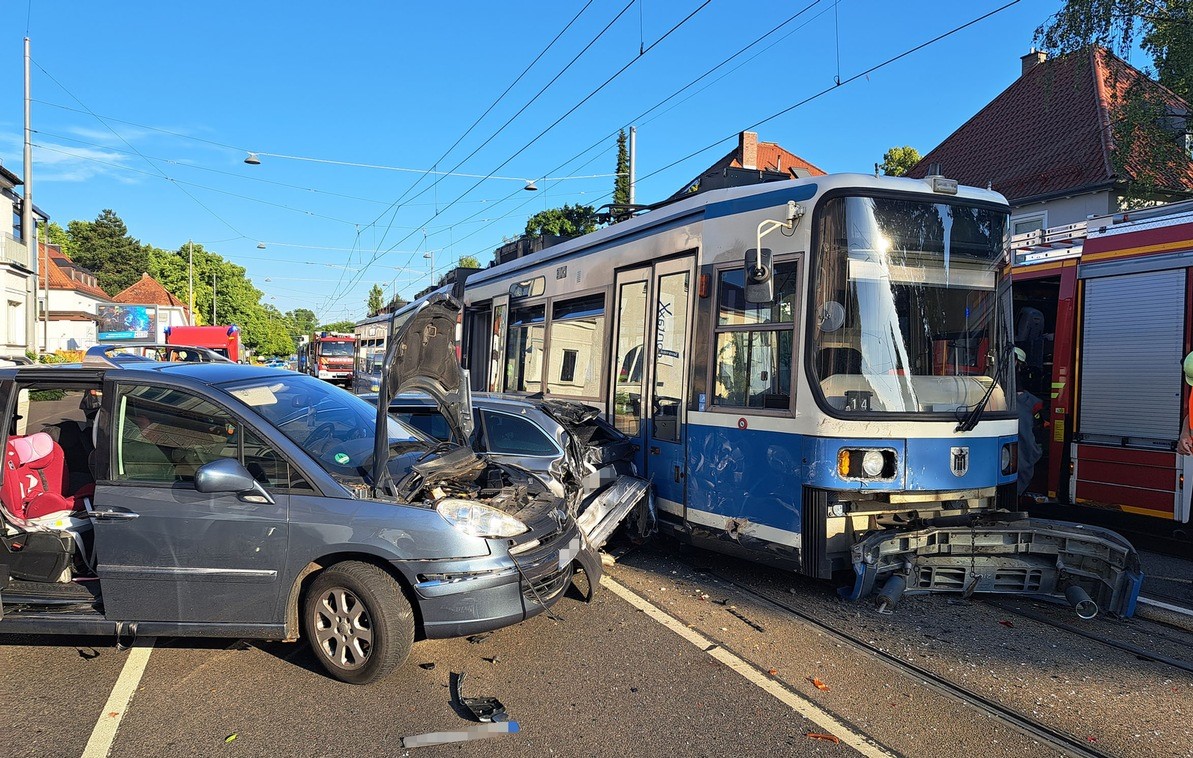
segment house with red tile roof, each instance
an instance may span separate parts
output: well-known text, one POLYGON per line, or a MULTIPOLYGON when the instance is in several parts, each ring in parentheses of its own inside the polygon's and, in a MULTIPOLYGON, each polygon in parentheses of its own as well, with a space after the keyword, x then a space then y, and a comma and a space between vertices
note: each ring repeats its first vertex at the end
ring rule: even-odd
POLYGON ((1167 202, 1193 196, 1193 160, 1189 152, 1188 103, 1105 49, 1095 48, 1050 59, 1036 51, 1023 56, 1020 77, 928 154, 906 175, 919 178, 937 172, 968 185, 990 187, 1006 196, 1013 206, 1012 234, 1053 227, 1123 210, 1123 198, 1130 186, 1145 183, 1160 189, 1149 194, 1148 200, 1167 202), (1171 123, 1171 145, 1161 144, 1167 161, 1155 168, 1144 160, 1144 144, 1123 145, 1114 135, 1119 105, 1131 87, 1144 88, 1152 101, 1162 104, 1171 123))
POLYGON ((45 321, 36 326, 39 345, 44 337, 47 352, 62 350, 81 350, 96 344, 97 305, 113 301, 98 285, 94 273, 72 261, 57 245, 39 242, 39 261, 47 263, 39 285, 47 291, 45 321))
POLYGON ((698 192, 770 181, 826 175, 824 170, 773 142, 759 142, 757 132, 744 131, 739 134, 739 142, 737 147, 698 175, 669 198, 673 199, 698 192))
POLYGON ((171 293, 155 279, 143 272, 141 279, 114 296, 113 301, 117 303, 145 305, 153 305, 157 307, 157 343, 165 343, 165 331, 168 327, 193 325, 189 309, 185 303, 171 293))

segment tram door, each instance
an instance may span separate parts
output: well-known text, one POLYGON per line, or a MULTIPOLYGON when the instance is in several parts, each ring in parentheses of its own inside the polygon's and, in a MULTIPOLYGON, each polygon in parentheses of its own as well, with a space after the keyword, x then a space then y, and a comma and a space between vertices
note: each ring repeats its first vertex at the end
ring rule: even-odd
POLYGON ((615 282, 616 321, 610 416, 619 430, 636 440, 640 449, 635 459, 641 473, 653 483, 660 510, 684 516, 686 468, 685 435, 689 332, 691 328, 694 256, 686 256, 645 267, 619 272, 615 282))

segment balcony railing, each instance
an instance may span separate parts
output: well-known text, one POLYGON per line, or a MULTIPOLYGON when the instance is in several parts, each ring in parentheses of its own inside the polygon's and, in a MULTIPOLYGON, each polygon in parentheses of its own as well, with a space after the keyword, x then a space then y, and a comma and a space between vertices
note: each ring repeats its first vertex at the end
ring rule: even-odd
POLYGON ((28 269, 32 269, 28 245, 7 233, 2 233, 0 237, 0 263, 13 263, 18 264, 28 269))

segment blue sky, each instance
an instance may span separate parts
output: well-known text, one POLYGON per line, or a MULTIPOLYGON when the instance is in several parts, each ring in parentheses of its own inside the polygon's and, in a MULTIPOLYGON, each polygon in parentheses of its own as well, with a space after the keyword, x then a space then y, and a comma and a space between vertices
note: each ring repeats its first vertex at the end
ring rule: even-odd
MULTIPOLYGON (((608 203, 619 127, 638 125, 638 202, 659 201, 736 145, 737 132, 1004 4, 1006 0, 911 2, 825 0, 671 100, 663 101, 809 4, 808 0, 607 0, 555 2, 447 2, 251 3, 75 2, 27 0, 7 5, 2 83, 10 106, 0 113, 0 160, 21 176, 22 31, 32 39, 34 202, 61 225, 113 208, 141 241, 172 250, 192 239, 244 267, 267 301, 282 310, 310 307, 325 321, 361 318, 372 283, 409 296, 461 256, 472 255, 487 263, 495 246, 521 232, 528 215, 563 203, 608 203), (445 153, 579 12, 575 22, 450 153, 445 153), (438 161, 438 169, 474 176, 421 176, 438 161), (261 152, 261 165, 245 165, 246 150, 261 152), (632 65, 578 107, 579 102, 628 64, 632 65), (525 179, 535 179, 539 192, 522 191, 525 179)), ((870 171, 888 147, 908 143, 925 153, 1015 80, 1035 29, 1060 3, 1024 0, 994 16, 756 127, 760 139, 780 144, 829 172, 870 171)))

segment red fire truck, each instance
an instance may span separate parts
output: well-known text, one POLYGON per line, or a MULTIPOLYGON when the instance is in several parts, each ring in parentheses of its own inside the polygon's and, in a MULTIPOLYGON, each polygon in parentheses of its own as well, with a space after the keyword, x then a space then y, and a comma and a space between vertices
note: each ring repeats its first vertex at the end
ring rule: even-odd
POLYGON ((1025 353, 1019 386, 1044 401, 1039 435, 1044 450, 1027 493, 1041 502, 1051 501, 1116 510, 1188 523, 1193 489, 1193 457, 1175 453, 1181 420, 1189 410, 1181 363, 1184 355, 1193 348, 1193 200, 1155 208, 1094 218, 1086 222, 1014 236, 1011 243, 1016 343, 1025 353))
POLYGON ((228 326, 177 326, 165 328, 166 345, 184 345, 208 348, 226 357, 233 362, 239 362, 242 354, 239 327, 232 325, 228 326))
POLYGON ((324 332, 312 334, 305 347, 307 358, 305 365, 306 374, 349 388, 353 385, 356 341, 355 335, 324 332))

